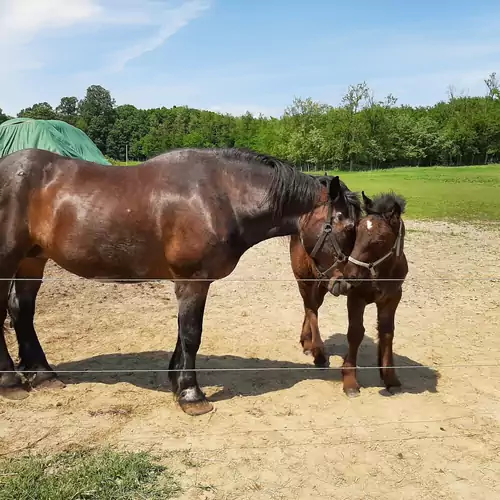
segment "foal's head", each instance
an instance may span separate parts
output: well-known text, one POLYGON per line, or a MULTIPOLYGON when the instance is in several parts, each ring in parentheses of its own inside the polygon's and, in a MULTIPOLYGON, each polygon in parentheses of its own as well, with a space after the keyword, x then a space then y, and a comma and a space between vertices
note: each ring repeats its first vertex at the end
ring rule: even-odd
POLYGON ((345 294, 354 286, 359 286, 364 280, 375 280, 379 278, 391 278, 391 272, 397 260, 403 253, 405 228, 401 217, 405 210, 406 202, 402 197, 392 193, 387 193, 379 195, 372 200, 362 192, 364 208, 367 215, 359 220, 356 230, 356 238, 354 246, 344 270, 344 277, 335 288, 336 294, 340 293, 345 294))
POLYGON ((300 230, 300 238, 306 251, 312 259, 321 277, 329 280, 327 288, 331 291, 336 278, 342 275, 343 268, 354 246, 356 234, 356 225, 361 214, 361 205, 358 195, 348 189, 338 176, 332 177, 326 175, 317 178, 322 185, 322 204, 310 214, 303 218, 300 230))

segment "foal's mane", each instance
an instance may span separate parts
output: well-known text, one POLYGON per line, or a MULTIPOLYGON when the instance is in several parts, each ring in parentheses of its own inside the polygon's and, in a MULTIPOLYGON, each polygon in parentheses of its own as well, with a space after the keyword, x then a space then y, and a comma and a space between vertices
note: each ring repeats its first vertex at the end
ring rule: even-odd
POLYGON ((392 212, 397 209, 400 214, 404 213, 406 206, 406 200, 401 196, 393 192, 379 194, 374 197, 368 206, 365 202, 364 209, 368 215, 381 215, 386 214, 392 212))

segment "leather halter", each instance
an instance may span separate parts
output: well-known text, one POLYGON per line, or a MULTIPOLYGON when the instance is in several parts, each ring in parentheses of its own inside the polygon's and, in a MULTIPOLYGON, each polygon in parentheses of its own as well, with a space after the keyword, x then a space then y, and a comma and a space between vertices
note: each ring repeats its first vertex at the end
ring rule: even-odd
POLYGON ((364 262, 356 259, 351 256, 348 257, 348 261, 354 264, 369 270, 372 278, 376 278, 376 272, 375 268, 392 256, 400 257, 401 252, 402 230, 402 220, 400 220, 399 228, 395 243, 389 252, 379 259, 373 262, 369 263, 364 262))
POLYGON ((321 278, 328 279, 327 289, 331 294, 336 278, 334 277, 328 277, 327 275, 332 269, 336 268, 339 264, 347 262, 348 258, 343 252, 333 232, 333 205, 336 200, 330 200, 328 208, 328 214, 325 223, 324 222, 322 233, 316 243, 310 255, 313 260, 321 278), (336 261, 326 270, 322 270, 314 259, 314 258, 325 242, 327 238, 329 238, 335 250, 337 257, 336 261))

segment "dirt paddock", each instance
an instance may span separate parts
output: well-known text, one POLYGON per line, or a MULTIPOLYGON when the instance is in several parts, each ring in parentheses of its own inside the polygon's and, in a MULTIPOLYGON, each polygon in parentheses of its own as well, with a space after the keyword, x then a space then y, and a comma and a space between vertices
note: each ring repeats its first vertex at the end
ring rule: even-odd
MULTIPOLYGON (((500 284, 487 278, 499 277, 500 231, 441 223, 407 222, 406 251, 411 269, 397 317, 395 345, 396 365, 422 365, 399 370, 404 392, 394 396, 384 393, 376 370, 360 371, 361 397, 349 400, 342 393, 339 371, 254 371, 199 373, 200 384, 215 403, 215 412, 193 420, 174 406, 166 373, 104 373, 62 374, 65 389, 33 391, 24 401, 0 400, 0 454, 21 450, 53 452, 81 445, 116 445, 124 449, 166 452, 181 474, 184 499, 436 499, 493 499, 500 495, 500 367, 490 366, 500 363, 500 284), (445 364, 436 371, 424 366, 445 364)), ((176 303, 171 284, 116 285, 80 280, 50 264, 46 276, 72 281, 46 281, 39 295, 36 326, 51 365, 60 370, 166 369, 176 338, 176 303)), ((213 285, 207 306, 198 368, 299 368, 312 366, 312 358, 304 356, 298 343, 302 317, 302 302, 290 268, 287 240, 270 240, 248 251, 230 278, 213 285), (235 282, 246 279, 283 281, 235 282)), ((346 349, 346 298, 328 297, 320 312, 320 328, 329 350, 331 367, 339 367, 346 349)), ((371 305, 365 314, 367 331, 359 361, 360 366, 376 365, 375 308, 371 305)), ((15 354, 13 331, 6 331, 11 352, 15 354)))

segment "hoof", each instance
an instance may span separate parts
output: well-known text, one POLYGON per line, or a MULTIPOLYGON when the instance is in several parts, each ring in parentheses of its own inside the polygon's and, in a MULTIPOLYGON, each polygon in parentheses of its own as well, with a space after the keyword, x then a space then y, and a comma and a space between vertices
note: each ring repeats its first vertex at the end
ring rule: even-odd
POLYGON ((180 407, 187 415, 194 416, 198 416, 212 412, 214 408, 213 404, 206 400, 198 401, 194 402, 190 401, 180 400, 178 402, 180 407))
POLYGON ((401 384, 396 385, 394 384, 390 384, 392 385, 387 385, 386 388, 387 392, 393 395, 399 394, 403 391, 402 390, 401 384))
POLYGON ((23 367, 19 367, 27 381, 32 388, 38 388, 42 386, 46 387, 48 382, 51 382, 58 379, 57 374, 48 367, 37 366, 30 369, 23 367))
POLYGON ((344 392, 347 397, 350 398, 355 398, 360 396, 360 389, 358 388, 344 388, 344 392))
POLYGON ((10 372, 11 373, 5 373, 0 376, 0 396, 12 400, 21 400, 27 398, 29 395, 27 388, 19 374, 10 372))
POLYGON ((18 401, 26 399, 29 395, 29 392, 23 387, 0 387, 0 396, 6 399, 18 401))
POLYGON ((192 387, 182 390, 178 397, 178 403, 181 409, 187 414, 191 416, 199 416, 211 412, 214 408, 213 404, 208 401, 204 393, 197 387, 192 387))
POLYGON ((323 368, 328 368, 330 365, 329 359, 327 358, 322 354, 320 354, 314 358, 314 363, 316 367, 323 368))
POLYGON ((38 390, 45 389, 52 390, 56 390, 65 388, 66 386, 64 383, 54 376, 53 378, 46 379, 41 381, 37 381, 35 378, 36 385, 32 383, 32 387, 37 389, 38 390))

